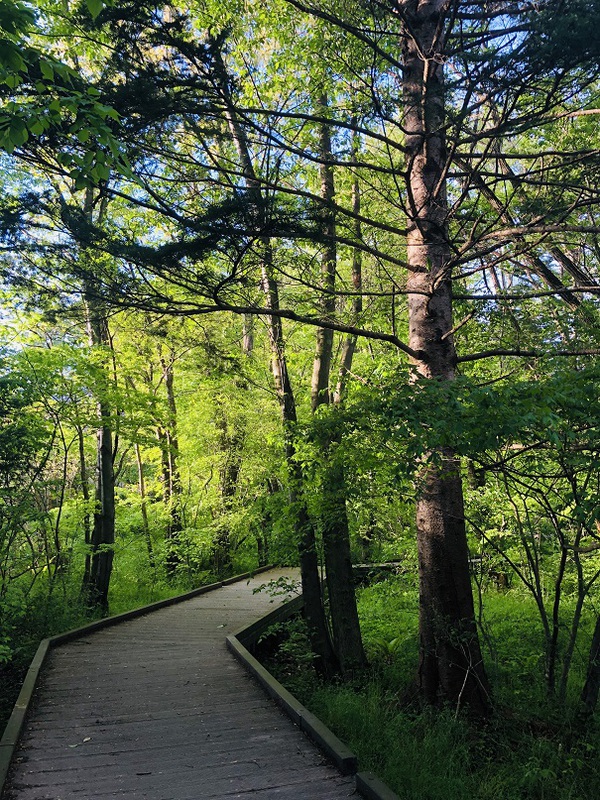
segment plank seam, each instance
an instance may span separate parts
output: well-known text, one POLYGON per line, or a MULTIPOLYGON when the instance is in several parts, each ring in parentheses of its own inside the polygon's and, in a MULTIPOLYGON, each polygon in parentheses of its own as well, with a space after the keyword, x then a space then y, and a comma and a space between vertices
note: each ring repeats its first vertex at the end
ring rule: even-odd
POLYGON ((272 569, 275 565, 269 565, 239 575, 221 582, 206 585, 179 595, 159 601, 116 615, 92 622, 87 625, 42 640, 32 660, 13 710, 0 740, 0 797, 2 797, 14 752, 18 744, 27 713, 30 707, 42 667, 48 652, 52 648, 104 628, 115 626, 121 623, 185 601, 214 590, 272 569))
POLYGON ((372 773, 358 772, 358 758, 323 722, 305 707, 253 656, 246 645, 252 647, 266 630, 275 622, 281 622, 302 609, 302 596, 287 602, 272 612, 226 638, 227 646, 234 657, 239 660, 273 700, 291 719, 330 759, 343 775, 352 775, 355 779, 356 790, 367 800, 399 800, 398 796, 384 783, 372 773))

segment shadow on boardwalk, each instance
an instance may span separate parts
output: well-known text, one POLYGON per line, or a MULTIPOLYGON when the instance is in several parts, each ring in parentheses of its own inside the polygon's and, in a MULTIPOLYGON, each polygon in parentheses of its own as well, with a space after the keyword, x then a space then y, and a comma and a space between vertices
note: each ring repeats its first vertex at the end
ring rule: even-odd
POLYGON ((224 637, 274 609, 266 593, 253 594, 254 587, 285 574, 296 575, 293 570, 273 570, 248 581, 244 580, 126 622, 84 636, 50 651, 2 800, 60 800, 129 797, 152 800, 214 800, 236 798, 311 800, 355 797, 353 778, 341 776, 265 695, 227 651, 224 637))

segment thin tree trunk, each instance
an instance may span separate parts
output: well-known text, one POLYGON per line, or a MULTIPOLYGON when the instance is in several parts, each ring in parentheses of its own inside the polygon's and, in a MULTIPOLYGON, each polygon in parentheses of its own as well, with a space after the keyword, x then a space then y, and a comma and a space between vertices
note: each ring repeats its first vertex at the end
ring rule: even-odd
MULTIPOLYGON (((91 562, 89 566, 89 579, 84 589, 84 593, 90 605, 101 609, 104 614, 108 614, 108 595, 114 555, 115 529, 115 481, 114 464, 115 454, 111 424, 111 407, 102 392, 97 404, 98 427, 97 432, 97 453, 95 506, 91 536, 91 562)), ((107 383, 110 373, 107 354, 112 350, 112 345, 106 312, 101 299, 97 296, 94 286, 85 280, 83 288, 89 342, 92 348, 97 348, 103 353, 103 367, 107 383)), ((86 193, 84 214, 91 219, 93 212, 93 191, 89 188, 86 193)), ((99 219, 103 216, 106 204, 100 203, 99 219)))
POLYGON ((346 506, 346 487, 343 463, 333 453, 325 451, 326 464, 322 498, 323 542, 325 554, 326 574, 335 652, 338 658, 342 675, 352 677, 355 672, 366 667, 367 661, 363 647, 357 608, 350 545, 349 527, 346 506))
MULTIPOLYGON (((350 534, 346 506, 344 466, 335 453, 339 440, 335 435, 323 444, 324 466, 322 508, 322 532, 334 649, 343 675, 352 676, 355 671, 366 666, 367 662, 363 647, 356 601, 350 547, 350 534)), ((330 318, 335 314, 335 282, 337 259, 335 215, 332 206, 335 191, 329 128, 327 124, 320 124, 320 157, 321 197, 323 204, 321 211, 321 224, 326 243, 323 250, 321 268, 323 296, 321 301, 323 317, 330 318)), ((333 349, 333 330, 318 327, 311 388, 311 406, 313 413, 322 405, 328 405, 332 399, 329 387, 333 349)), ((319 101, 320 116, 327 116, 327 97, 322 96, 319 101)))
MULTIPOLYGON (((338 381, 334 395, 334 403, 338 404, 343 401, 348 377, 351 371, 358 338, 354 335, 348 335, 343 341, 338 381)), ((362 251, 356 246, 353 251, 352 270, 352 284, 356 293, 352 301, 353 319, 354 324, 358 324, 363 309, 362 288, 362 251)), ((360 241, 362 237, 362 226, 359 218, 361 210, 361 196, 358 176, 355 173, 352 188, 352 204, 355 217, 353 225, 353 233, 356 241, 360 241)), ((353 161, 358 161, 358 137, 354 136, 351 157, 353 161)), ((352 124, 357 124, 355 119, 352 124)))
POLYGON ((581 696, 581 700, 583 704, 585 716, 591 716, 594 712, 597 705, 600 688, 600 615, 596 621, 594 632, 590 649, 586 681, 581 696))
MULTIPOLYGON (((321 197, 320 226, 321 232, 325 241, 321 258, 321 285, 322 293, 320 303, 322 316, 327 320, 334 317, 336 300, 335 291, 335 277, 337 258, 335 214, 332 208, 335 192, 333 169, 331 163, 331 139, 328 125, 322 123, 319 128, 321 197)), ((311 407, 314 412, 322 404, 329 404, 330 398, 329 382, 330 378, 333 347, 333 329, 317 327, 315 354, 311 386, 311 407)), ((319 99, 318 113, 322 116, 326 116, 328 103, 327 97, 323 95, 319 99)))
POLYGON ((553 608, 552 613, 552 632, 548 643, 546 659, 546 677, 548 694, 551 696, 555 695, 556 683, 556 665, 558 654, 558 645, 560 629, 560 607, 562 592, 562 583, 564 576, 567 562, 568 550, 563 546, 561 551, 561 555, 557 577, 555 583, 553 608))
MULTIPOLYGON (((267 317, 271 354, 271 366, 282 415, 285 443, 285 451, 290 480, 290 506, 295 509, 294 522, 298 545, 304 603, 304 612, 313 651, 316 657, 315 668, 327 675, 338 669, 327 626, 323 602, 319 564, 314 527, 311 522, 303 495, 303 478, 301 466, 296 462, 292 431, 297 421, 295 400, 287 367, 281 319, 274 314, 267 317)), ((248 188, 254 195, 258 207, 262 206, 262 189, 254 168, 247 139, 230 99, 226 70, 217 44, 213 43, 212 50, 216 69, 217 81, 226 106, 226 115, 230 131, 248 188)), ((267 308, 276 312, 279 308, 278 284, 273 275, 272 248, 270 240, 266 238, 262 240, 263 252, 261 267, 263 292, 267 308)))
MULTIPOLYGON (((106 399, 100 398, 97 407, 99 425, 97 432, 97 453, 95 507, 91 537, 91 560, 86 595, 91 606, 100 607, 104 613, 108 613, 108 594, 114 554, 113 546, 115 539, 115 488, 112 431, 110 425, 111 411, 106 399)), ((85 291, 90 344, 94 347, 110 348, 111 344, 106 317, 91 289, 87 286, 85 291)))
POLYGON ((217 534, 213 547, 213 560, 216 571, 220 574, 229 574, 233 567, 231 545, 230 516, 233 510, 238 481, 242 465, 242 452, 245 436, 244 430, 239 427, 236 422, 232 423, 230 432, 228 420, 221 408, 217 418, 217 426, 219 430, 220 449, 226 454, 220 472, 221 513, 217 534))
POLYGON ((156 436, 161 456, 161 477, 162 497, 164 505, 169 508, 170 489, 171 483, 167 436, 164 428, 159 424, 156 429, 156 436))
POLYGON ((67 444, 62 426, 59 419, 57 421, 63 448, 63 459, 61 480, 59 497, 54 524, 53 536, 54 542, 54 570, 48 569, 50 578, 48 598, 52 595, 53 590, 56 579, 66 566, 64 559, 62 544, 60 538, 60 529, 67 483, 70 444, 67 444))
POLYGON ((251 314, 245 314, 243 317, 243 342, 242 346, 244 355, 249 356, 252 354, 254 347, 254 321, 251 314))
MULTIPOLYGON (((233 510, 239 476, 242 466, 243 449, 246 433, 239 420, 234 419, 231 425, 232 429, 229 433, 229 423, 222 408, 218 413, 217 426, 220 430, 220 444, 226 458, 220 471, 221 515, 217 532, 213 547, 213 559, 216 572, 225 576, 232 572, 233 565, 232 540, 230 526, 231 514, 233 510)), ((246 359, 251 356, 254 346, 253 320, 251 315, 243 315, 243 326, 242 351, 246 359)), ((248 382, 242 375, 235 378, 235 385, 241 391, 248 391, 248 382)))
POLYGON ((174 380, 173 357, 168 359, 161 356, 160 360, 163 373, 167 402, 167 423, 164 430, 163 471, 163 477, 167 482, 168 521, 166 537, 166 566, 167 574, 172 576, 181 562, 181 555, 179 551, 180 535, 182 528, 181 509, 182 489, 179 465, 179 447, 177 431, 177 408, 174 387, 174 380))
MULTIPOLYGON (((296 510, 294 522, 299 554, 304 602, 304 612, 313 651, 317 657, 315 668, 324 675, 331 675, 339 669, 339 663, 334 651, 327 625, 324 608, 315 530, 307 510, 303 494, 303 478, 302 469, 295 457, 296 452, 293 440, 293 429, 297 422, 296 404, 285 356, 285 349, 281 319, 275 315, 267 318, 271 350, 271 364, 275 387, 281 410, 284 431, 286 459, 290 478, 290 506, 296 510)), ((269 242, 263 261, 262 270, 262 283, 267 307, 274 310, 279 308, 278 286, 271 273, 271 250, 269 242)))
POLYGON ((84 540, 86 548, 84 571, 82 582, 82 593, 86 593, 89 585, 91 570, 91 522, 89 510, 89 505, 90 495, 88 483, 88 476, 85 455, 85 440, 82 426, 78 425, 77 429, 79 453, 79 461, 81 488, 85 509, 83 520, 84 534, 84 540))
MULTIPOLYGON (((404 3, 404 126, 406 131, 408 214, 407 254, 408 272, 409 345, 420 357, 414 361, 418 376, 439 381, 453 380, 456 360, 452 331, 452 297, 446 199, 446 152, 444 130, 444 20, 449 0, 404 3)), ((457 708, 468 704, 473 714, 485 714, 490 708, 489 691, 477 633, 469 568, 460 464, 451 448, 441 448, 424 460, 418 481, 417 526, 420 591, 420 650, 419 685, 423 697, 428 703, 448 702, 457 708)))
POLYGON ((147 510, 146 489, 141 449, 138 442, 135 446, 136 459, 138 474, 138 488, 140 496, 143 533, 147 548, 150 567, 153 569, 155 568, 155 561, 149 523, 147 510))
POLYGON ((585 599, 588 592, 586 590, 583 569, 580 556, 576 549, 579 543, 577 540, 573 554, 577 572, 577 598, 570 627, 569 635, 564 652, 562 661, 561 678, 559 684, 558 698, 561 703, 565 701, 568 685, 568 680, 572 661, 574 653, 585 599))
MULTIPOLYGON (((114 554, 113 546, 115 539, 115 506, 112 431, 108 424, 103 424, 98 431, 97 436, 98 464, 97 468, 96 507, 92 537, 91 582, 90 601, 108 614, 108 594, 114 554)), ((110 412, 107 404, 99 403, 99 414, 103 421, 108 420, 110 412)))

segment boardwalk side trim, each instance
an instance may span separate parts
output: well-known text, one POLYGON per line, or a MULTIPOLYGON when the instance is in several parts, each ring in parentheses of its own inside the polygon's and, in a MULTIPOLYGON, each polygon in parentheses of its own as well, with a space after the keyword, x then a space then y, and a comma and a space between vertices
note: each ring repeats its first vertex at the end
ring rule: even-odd
POLYGON ((42 640, 32 660, 14 707, 0 741, 0 798, 2 795, 14 751, 18 743, 27 713, 29 709, 41 670, 48 652, 51 648, 101 629, 113 626, 171 605, 179 603, 238 581, 244 580, 273 568, 273 564, 230 578, 225 581, 203 586, 179 595, 159 601, 116 615, 95 621, 84 626, 42 640))
POLYGON ((228 635, 227 640, 227 646, 233 654, 248 670, 263 687, 267 693, 314 742, 326 753, 343 775, 354 775, 357 770, 357 756, 286 689, 271 674, 247 649, 239 640, 236 635, 228 635))
POLYGON ((13 753, 19 739, 42 665, 50 646, 50 639, 44 639, 40 644, 33 658, 23 683, 18 697, 0 742, 0 796, 8 774, 13 753))
POLYGON ((240 661, 284 712, 326 753, 342 774, 355 776, 356 789, 367 800, 400 800, 398 796, 384 783, 371 773, 358 772, 358 760, 356 755, 317 717, 304 706, 254 657, 246 646, 252 647, 269 627, 275 623, 283 621, 302 609, 302 597, 297 597, 275 609, 274 611, 226 638, 227 646, 231 653, 240 661))
POLYGON ((365 772, 358 772, 355 777, 357 791, 367 800, 399 800, 398 795, 392 791, 389 787, 373 774, 365 772))

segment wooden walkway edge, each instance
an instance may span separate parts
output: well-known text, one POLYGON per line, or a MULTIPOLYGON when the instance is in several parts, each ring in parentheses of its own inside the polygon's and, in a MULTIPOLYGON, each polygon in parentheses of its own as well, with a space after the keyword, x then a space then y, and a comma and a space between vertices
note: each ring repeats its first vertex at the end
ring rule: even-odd
MULTIPOLYGON (((2 800, 62 800, 131 797, 141 800, 221 800, 251 796, 257 800, 335 800, 356 795, 353 778, 341 776, 270 700, 226 650, 225 637, 274 609, 265 592, 253 596, 253 588, 283 574, 279 569, 187 598, 138 617, 77 633, 46 649, 47 653, 20 738, 12 762, 2 800)), ((0 750, 7 752, 16 739, 15 723, 3 738, 0 750)))
POLYGON ((246 579, 273 569, 271 565, 254 571, 238 575, 226 581, 211 584, 119 614, 97 620, 84 626, 42 640, 39 645, 30 665, 15 704, 0 741, 0 797, 1 799, 15 749, 18 745, 22 729, 33 698, 33 694, 37 686, 40 672, 50 648, 103 628, 109 627, 168 606, 173 605, 237 581, 246 579))
POLYGON ((366 771, 359 771, 357 756, 317 717, 302 704, 254 657, 248 648, 252 648, 272 624, 284 621, 303 608, 303 597, 299 596, 277 607, 272 612, 237 632, 227 636, 227 647, 267 693, 297 726, 320 748, 343 775, 354 775, 356 790, 366 800, 400 800, 399 796, 374 774, 366 771))

